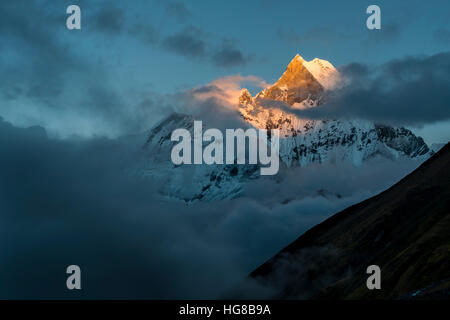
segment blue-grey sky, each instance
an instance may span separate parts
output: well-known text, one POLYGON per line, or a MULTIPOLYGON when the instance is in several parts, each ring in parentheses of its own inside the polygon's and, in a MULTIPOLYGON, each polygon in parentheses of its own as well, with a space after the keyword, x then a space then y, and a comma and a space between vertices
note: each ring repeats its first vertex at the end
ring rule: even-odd
POLYGON ((342 2, 321 0, 315 1, 208 1, 204 0, 180 2, 152 1, 134 1, 102 1, 85 1, 80 4, 84 16, 83 29, 77 33, 64 30, 60 36, 67 36, 66 40, 114 69, 135 81, 149 82, 158 92, 171 92, 180 87, 201 85, 221 76, 233 73, 252 74, 273 82, 279 77, 287 63, 299 52, 306 59, 317 57, 330 60, 336 67, 353 62, 378 64, 408 55, 430 55, 450 49, 450 1, 435 1, 432 6, 423 1, 377 1, 382 13, 382 29, 371 31, 366 28, 366 8, 373 2, 356 0, 342 2), (205 57, 199 52, 190 54, 185 47, 183 54, 160 43, 168 38, 187 33, 204 45, 205 57), (228 65, 217 65, 210 61, 214 53, 208 51, 208 46, 220 47, 223 42, 229 42, 231 47, 241 53, 242 59, 228 65), (99 25, 98 18, 99 10, 109 14, 109 20, 99 25), (139 25, 137 32, 129 31, 139 25))
MULTIPOLYGON (((415 168, 419 162, 409 159, 394 161, 375 158, 359 167, 340 162, 292 170, 282 184, 268 180, 248 185, 248 197, 193 205, 163 201, 159 196, 160 180, 136 178, 121 172, 142 170, 142 135, 126 135, 147 130, 190 96, 183 90, 207 91, 205 85, 228 75, 237 80, 249 75, 273 84, 297 52, 307 59, 325 58, 360 82, 335 105, 334 115, 354 115, 411 126, 430 143, 450 141, 450 2, 446 0, 429 2, 417 1, 248 1, 70 0, 2 0, 0 7, 0 168, 0 204, 1 228, 0 298, 206 298, 223 297, 224 289, 242 281, 248 273, 308 229, 333 213, 386 189, 415 168), (74 263, 81 265, 84 282, 81 292, 65 290, 66 266, 74 263), (66 25, 66 7, 78 3, 82 12, 82 30, 67 30, 66 25), (375 3, 381 7, 382 30, 366 30, 367 6, 375 3), (328 199, 314 192, 322 188, 340 197, 328 199), (297 197, 284 202, 291 193, 297 197), (86 139, 71 139, 73 134, 86 139), (386 102, 379 108, 378 100, 386 102)), ((226 124, 228 113, 216 112, 221 105, 212 105, 207 116, 226 124)), ((204 103, 201 107, 205 109, 213 104, 204 103)))
MULTIPOLYGON (((28 1, 20 0, 1 4, 0 35, 1 60, 0 72, 4 81, 2 89, 0 116, 18 125, 39 124, 56 133, 89 135, 96 134, 118 135, 149 114, 157 116, 165 105, 155 96, 169 94, 204 85, 218 78, 235 74, 254 75, 270 83, 276 81, 289 61, 299 52, 306 60, 317 57, 329 60, 338 68, 355 62, 373 66, 409 56, 430 56, 450 50, 450 2, 445 0, 433 1, 432 5, 423 1, 317 1, 153 1, 135 0, 131 1, 97 0, 28 1), (82 14, 82 30, 68 30, 65 25, 66 9, 69 4, 79 4, 82 14), (381 30, 367 30, 366 25, 366 7, 375 3, 381 7, 381 30)), ((422 124, 422 132, 428 142, 447 142, 449 123, 431 123, 422 124)), ((146 124, 139 124, 138 129, 145 129, 146 124)))

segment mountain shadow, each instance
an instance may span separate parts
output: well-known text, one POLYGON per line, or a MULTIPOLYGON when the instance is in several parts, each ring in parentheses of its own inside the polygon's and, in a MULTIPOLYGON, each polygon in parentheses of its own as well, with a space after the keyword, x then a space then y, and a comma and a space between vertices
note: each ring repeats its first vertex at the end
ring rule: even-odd
POLYGON ((375 196, 341 211, 308 231, 250 274, 249 279, 257 282, 258 287, 270 292, 270 298, 293 299, 449 299, 450 293, 450 142, 412 173, 387 190, 375 196), (369 290, 365 284, 369 275, 366 271, 369 265, 378 265, 381 269, 381 289, 369 290))

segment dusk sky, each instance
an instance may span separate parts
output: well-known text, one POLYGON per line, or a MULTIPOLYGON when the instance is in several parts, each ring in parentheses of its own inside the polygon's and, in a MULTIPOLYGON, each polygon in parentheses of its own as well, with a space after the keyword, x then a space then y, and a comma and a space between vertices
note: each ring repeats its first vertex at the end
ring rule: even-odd
MULTIPOLYGON (((170 94, 204 85, 218 78, 236 74, 256 76, 269 83, 274 83, 297 52, 307 60, 317 57, 328 60, 338 68, 354 62, 375 66, 408 56, 429 56, 450 50, 450 2, 442 0, 429 3, 422 1, 376 1, 381 9, 382 30, 370 30, 366 29, 366 8, 373 3, 355 0, 342 2, 332 1, 201 1, 178 2, 156 1, 27 1, 3 2, 0 6, 2 17, 0 24, 0 45, 2 49, 0 72, 3 78, 0 116, 18 126, 41 125, 58 135, 78 134, 84 136, 95 134, 118 135, 122 133, 121 128, 96 130, 100 126, 95 120, 97 111, 108 113, 116 108, 120 110, 111 112, 119 119, 122 111, 129 117, 135 104, 145 108, 145 103, 160 104, 153 112, 155 119, 159 108, 164 108, 155 96, 170 94), (68 30, 65 25, 66 9, 69 4, 79 4, 82 14, 82 30, 68 30), (81 105, 89 107, 73 114, 81 105)), ((449 122, 428 124, 419 131, 429 143, 448 141, 449 122)), ((253 95, 258 89, 250 86, 253 95)), ((149 129, 143 123, 139 129, 149 129)), ((103 117, 101 123, 109 122, 103 117)), ((110 123, 121 120, 113 118, 110 123)))
MULTIPOLYGON (((347 0, 281 1, 43 0, 1 0, 0 5, 0 267, 0 298, 103 298, 208 299, 221 297, 247 277, 249 273, 313 226, 340 211, 388 189, 434 155, 439 146, 450 141, 450 0, 376 1, 347 0), (190 165, 173 161, 174 132, 181 128, 194 133, 195 119, 214 129, 281 129, 280 148, 270 148, 280 173, 263 177, 254 163, 223 162, 190 165), (83 291, 66 290, 66 267, 77 263, 83 270, 83 291), (268 88, 276 93, 257 99, 254 94, 276 82, 297 53, 308 61, 317 57, 331 62, 340 72, 321 59, 308 63, 297 57, 283 78, 290 80, 268 88), (381 30, 368 30, 366 7, 374 4, 381 8, 381 30), (81 30, 69 30, 66 25, 68 5, 81 7, 81 30), (332 88, 319 81, 324 72, 330 81, 335 74, 337 86, 332 88)), ((215 156, 235 150, 233 146, 214 152, 215 156)), ((223 148, 223 135, 213 141, 223 148)), ((271 144, 279 139, 270 130, 271 144)))

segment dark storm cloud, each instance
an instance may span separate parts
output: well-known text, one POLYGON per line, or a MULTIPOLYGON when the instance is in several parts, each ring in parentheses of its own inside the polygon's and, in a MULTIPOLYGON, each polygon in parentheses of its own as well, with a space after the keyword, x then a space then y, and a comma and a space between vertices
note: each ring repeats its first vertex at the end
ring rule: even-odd
POLYGON ((411 164, 389 161, 355 169, 350 166, 337 167, 314 167, 310 170, 293 171, 282 184, 269 179, 250 185, 248 198, 210 203, 198 203, 190 206, 163 201, 158 193, 160 182, 157 178, 143 179, 133 173, 147 162, 145 151, 141 148, 147 136, 131 136, 118 139, 60 140, 49 139, 42 127, 20 129, 0 120, 0 167, 7 169, 0 171, 0 217, 1 221, 0 298, 217 298, 240 282, 249 272, 307 229, 331 214, 385 187, 411 169, 411 164), (65 290, 66 266, 77 263, 82 269, 82 292, 65 290), (331 194, 339 189, 343 196, 329 201, 313 192, 315 188, 329 186, 331 194), (348 183, 349 176, 360 184, 348 183), (291 197, 286 204, 280 204, 286 197, 291 197), (383 172, 389 179, 382 179, 383 172))
MULTIPOLYGON (((129 139, 123 142, 104 139, 85 141, 61 141, 49 140, 42 128, 17 129, 1 121, 0 126, 1 164, 11 169, 1 173, 0 200, 2 227, 2 243, 9 246, 2 246, 0 297, 64 297, 177 297, 183 294, 194 295, 196 288, 195 281, 206 275, 196 274, 195 263, 188 268, 190 274, 183 279, 178 278, 187 270, 180 272, 179 268, 191 259, 196 259, 195 250, 206 253, 208 248, 197 240, 195 223, 187 224, 189 213, 175 217, 174 212, 180 212, 183 206, 161 206, 158 202, 152 184, 145 181, 124 176, 123 171, 130 159, 142 145, 129 139), (79 293, 64 290, 67 264, 80 264, 82 271, 83 291, 79 293), (184 239, 185 246, 171 239, 184 239)), ((221 274, 226 272, 219 267, 215 272, 221 274)), ((199 266, 206 262, 198 260, 199 266)))
POLYGON ((369 67, 366 65, 358 63, 354 62, 356 63, 351 63, 341 68, 341 72, 342 72, 344 76, 349 77, 352 79, 362 77, 366 77, 369 72, 369 67))
POLYGON ((171 2, 166 4, 166 8, 167 14, 171 17, 175 18, 178 22, 183 23, 184 23, 190 18, 192 14, 191 13, 182 2, 171 2))
MULTIPOLYGON (((288 112, 294 113, 299 116, 313 119, 334 118, 360 118, 399 125, 409 125, 418 126, 450 119, 450 53, 443 53, 428 57, 410 57, 394 60, 378 67, 370 67, 354 63, 342 68, 341 73, 351 83, 340 90, 331 94, 323 105, 317 108, 312 108, 304 110, 294 110, 288 106, 277 103, 276 105, 288 112)), ((274 102, 266 102, 270 105, 274 105, 274 102)))

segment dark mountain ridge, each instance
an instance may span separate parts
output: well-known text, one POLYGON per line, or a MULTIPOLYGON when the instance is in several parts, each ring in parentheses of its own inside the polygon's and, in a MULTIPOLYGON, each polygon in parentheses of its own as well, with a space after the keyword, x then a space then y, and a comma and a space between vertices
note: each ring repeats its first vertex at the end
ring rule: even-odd
POLYGON ((345 299, 449 298, 450 284, 450 144, 447 145, 425 162, 420 167, 387 190, 375 196, 341 211, 305 233, 279 253, 251 273, 250 277, 272 292, 271 298, 345 299), (369 275, 365 273, 368 266, 374 264, 381 267, 381 290, 367 290, 366 281, 369 275))

